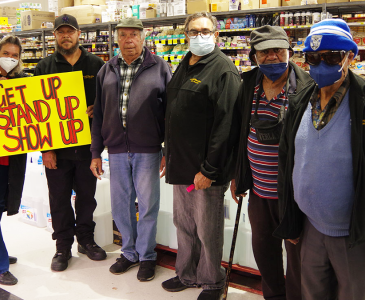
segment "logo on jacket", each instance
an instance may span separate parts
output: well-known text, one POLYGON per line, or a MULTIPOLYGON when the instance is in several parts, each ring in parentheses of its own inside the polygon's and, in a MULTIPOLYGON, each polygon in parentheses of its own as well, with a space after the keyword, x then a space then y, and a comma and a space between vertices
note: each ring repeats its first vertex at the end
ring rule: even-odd
POLYGON ((94 78, 94 75, 86 75, 82 77, 86 79, 90 79, 94 78))
POLYGON ((310 45, 311 47, 314 51, 318 49, 320 46, 322 38, 322 35, 312 35, 310 42, 310 45))
POLYGON ((201 83, 201 81, 194 78, 192 78, 189 80, 193 83, 197 84, 201 83))
POLYGON ((362 120, 362 125, 365 125, 365 120, 362 120))

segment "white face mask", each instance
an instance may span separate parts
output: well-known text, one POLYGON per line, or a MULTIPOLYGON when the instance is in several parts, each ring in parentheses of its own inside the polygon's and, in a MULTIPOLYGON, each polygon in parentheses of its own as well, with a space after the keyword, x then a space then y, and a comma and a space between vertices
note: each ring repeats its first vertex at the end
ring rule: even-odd
POLYGON ((190 39, 189 44, 189 48, 190 50, 194 55, 201 56, 207 55, 213 51, 215 47, 214 39, 214 35, 211 35, 208 39, 204 39, 199 35, 194 39, 190 39))
POLYGON ((19 60, 13 58, 7 57, 0 57, 0 67, 7 73, 8 73, 12 70, 18 65, 19 61, 19 60))

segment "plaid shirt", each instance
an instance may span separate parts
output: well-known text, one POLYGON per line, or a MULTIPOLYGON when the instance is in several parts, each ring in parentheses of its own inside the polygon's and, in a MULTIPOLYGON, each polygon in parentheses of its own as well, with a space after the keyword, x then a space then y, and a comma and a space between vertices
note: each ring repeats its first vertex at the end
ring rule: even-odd
POLYGON ((314 126, 318 131, 325 127, 333 117, 341 103, 345 95, 348 90, 350 84, 350 80, 348 74, 339 88, 331 98, 323 110, 321 108, 320 98, 318 94, 319 90, 317 86, 311 97, 310 102, 312 106, 312 121, 314 126))
POLYGON ((143 63, 145 51, 143 47, 142 54, 129 65, 125 61, 120 52, 119 56, 120 64, 121 84, 121 88, 120 107, 119 105, 120 111, 120 117, 122 121, 124 127, 126 127, 127 115, 127 111, 129 99, 129 91, 134 77, 142 63, 143 63))

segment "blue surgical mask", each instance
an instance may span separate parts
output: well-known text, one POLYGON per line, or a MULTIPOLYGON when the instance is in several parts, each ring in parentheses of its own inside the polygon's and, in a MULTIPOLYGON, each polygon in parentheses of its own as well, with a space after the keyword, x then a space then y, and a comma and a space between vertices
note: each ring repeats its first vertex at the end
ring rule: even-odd
POLYGON ((190 39, 189 42, 189 48, 190 50, 194 55, 201 56, 207 55, 213 51, 215 47, 214 39, 214 35, 212 35, 207 39, 202 38, 199 34, 195 39, 190 39))
MULTIPOLYGON (((268 78, 274 82, 282 76, 287 69, 288 67, 288 61, 287 62, 283 62, 270 64, 259 64, 256 56, 256 61, 262 73, 268 77, 268 78)), ((289 52, 288 54, 288 58, 289 60, 289 52)))
POLYGON ((322 60, 319 65, 314 66, 310 65, 310 72, 309 70, 310 75, 318 85, 319 89, 323 87, 329 86, 341 79, 342 75, 343 64, 341 67, 339 64, 335 65, 329 65, 327 64, 322 60))

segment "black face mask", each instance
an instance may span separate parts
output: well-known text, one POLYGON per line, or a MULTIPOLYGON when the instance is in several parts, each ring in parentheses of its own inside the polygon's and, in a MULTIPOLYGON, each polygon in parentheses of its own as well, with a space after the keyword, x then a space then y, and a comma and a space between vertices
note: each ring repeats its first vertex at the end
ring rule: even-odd
POLYGON ((280 139, 282 131, 283 123, 286 114, 285 105, 280 107, 280 111, 276 120, 261 120, 258 118, 257 111, 259 101, 256 100, 257 105, 256 106, 255 112, 251 120, 251 125, 255 128, 257 140, 262 144, 271 145, 279 144, 280 139))

